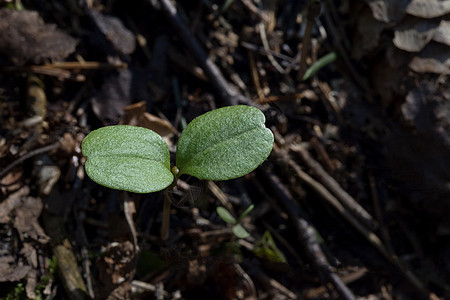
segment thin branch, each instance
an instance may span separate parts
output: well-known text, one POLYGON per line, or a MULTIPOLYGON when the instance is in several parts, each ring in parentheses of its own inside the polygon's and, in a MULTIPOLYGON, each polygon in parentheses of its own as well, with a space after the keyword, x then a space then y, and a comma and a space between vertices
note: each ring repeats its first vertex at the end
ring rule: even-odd
POLYGON ((314 21, 315 16, 316 17, 317 13, 315 10, 316 6, 310 2, 314 2, 315 1, 310 1, 308 8, 306 19, 306 26, 302 41, 302 48, 300 60, 300 65, 297 77, 298 80, 302 80, 303 77, 306 71, 307 66, 307 62, 306 62, 310 46, 311 40, 311 34, 314 21))
POLYGON ((57 149, 60 145, 60 141, 55 143, 51 144, 31 151, 14 161, 10 164, 4 169, 0 172, 0 178, 4 177, 6 174, 16 166, 20 164, 26 160, 37 155, 57 149))
POLYGON ((299 238, 303 243, 307 252, 312 259, 320 275, 334 286, 341 299, 352 300, 356 299, 352 292, 350 290, 342 281, 334 271, 332 266, 329 264, 327 259, 321 248, 316 236, 314 228, 301 216, 299 211, 295 205, 295 201, 292 195, 287 188, 284 187, 278 177, 265 171, 265 174, 270 183, 272 188, 279 197, 285 210, 292 222, 299 238))
POLYGON ((285 71, 275 59, 272 53, 268 42, 266 33, 264 23, 260 22, 258 26, 259 31, 262 43, 264 48, 266 52, 267 57, 273 66, 279 73, 283 74, 286 72, 285 71))
POLYGON ((302 146, 298 145, 294 145, 290 147, 290 150, 300 157, 303 162, 317 177, 328 190, 333 193, 336 198, 352 213, 365 225, 372 230, 376 229, 378 225, 376 221, 355 199, 344 190, 341 187, 338 182, 325 171, 322 167, 302 146))
MULTIPOLYGON (((355 218, 353 214, 348 211, 324 186, 315 180, 301 169, 288 155, 279 155, 284 164, 291 167, 301 181, 309 186, 319 194, 324 199, 332 205, 344 218, 348 222, 376 248, 392 265, 396 267, 399 272, 403 275, 422 296, 427 297, 431 294, 429 292, 420 280, 416 277, 414 273, 402 264, 398 257, 391 254, 376 234, 370 230, 369 230, 355 218)), ((287 210, 287 211, 289 215, 289 210, 287 210)))
POLYGON ((224 77, 219 69, 209 57, 206 52, 199 43, 193 34, 188 30, 189 26, 186 25, 175 8, 169 0, 159 0, 160 3, 164 12, 172 25, 191 53, 195 58, 216 89, 226 105, 235 105, 241 102, 249 102, 249 100, 239 93, 237 89, 230 85, 224 77))

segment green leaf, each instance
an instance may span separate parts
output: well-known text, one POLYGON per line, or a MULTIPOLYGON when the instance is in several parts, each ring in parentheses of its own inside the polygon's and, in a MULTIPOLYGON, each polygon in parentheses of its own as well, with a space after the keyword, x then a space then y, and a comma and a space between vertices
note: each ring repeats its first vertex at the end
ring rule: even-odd
POLYGON ((202 115, 191 121, 181 135, 177 147, 176 164, 182 174, 188 174, 202 179, 213 180, 227 180, 242 176, 252 171, 266 159, 272 150, 274 138, 272 132, 264 126, 265 119, 264 115, 258 108, 242 105, 219 108, 202 115))
POLYGON ((224 221, 230 224, 236 224, 237 221, 236 220, 231 214, 230 212, 223 207, 220 206, 216 208, 216 210, 218 214, 221 218, 224 221))
POLYGON ((147 193, 162 190, 171 184, 173 180, 173 176, 170 170, 170 159, 168 146, 162 138, 156 133, 146 128, 124 125, 104 127, 93 131, 83 140, 82 149, 83 155, 87 157, 85 167, 87 175, 94 181, 100 184, 110 188, 129 191, 137 193, 147 193))
POLYGON ((316 62, 307 69, 302 79, 302 80, 306 80, 308 79, 317 72, 324 67, 329 64, 337 60, 338 57, 336 52, 331 52, 317 60, 316 62))
POLYGON ((237 224, 232 227, 232 231, 236 237, 243 239, 249 237, 250 235, 250 234, 241 224, 237 224))
POLYGON ((253 252, 258 256, 265 259, 268 259, 269 261, 276 262, 286 263, 287 261, 283 253, 279 250, 274 241, 269 231, 265 231, 264 235, 263 236, 255 245, 253 252))
POLYGON ((239 222, 244 218, 253 210, 254 206, 252 203, 239 217, 237 221, 238 222, 239 222))

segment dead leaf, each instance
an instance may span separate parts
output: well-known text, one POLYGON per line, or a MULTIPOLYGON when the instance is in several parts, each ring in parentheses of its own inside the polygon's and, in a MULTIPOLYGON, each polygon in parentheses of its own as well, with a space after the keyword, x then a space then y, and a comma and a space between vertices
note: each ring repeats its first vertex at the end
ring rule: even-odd
POLYGON ((37 273, 35 269, 32 269, 27 273, 25 290, 26 292, 27 297, 30 299, 35 299, 37 298, 36 289, 37 283, 38 285, 37 273))
POLYGON ((14 169, 10 171, 7 175, 0 179, 0 184, 1 192, 4 194, 9 194, 9 192, 15 191, 19 189, 21 185, 21 181, 20 183, 19 180, 23 175, 23 169, 21 168, 14 168, 14 169))
POLYGON ((26 286, 25 288, 28 299, 35 299, 36 297, 35 289, 37 284, 37 276, 38 260, 38 256, 36 248, 30 243, 24 243, 23 247, 20 252, 28 261, 28 265, 32 266, 32 269, 27 273, 26 280, 26 286))
POLYGON ((100 12, 92 9, 92 16, 98 27, 102 31, 105 36, 114 46, 118 50, 125 54, 131 54, 135 49, 136 43, 135 38, 132 32, 127 29, 123 24, 121 20, 115 17, 103 14, 100 12))
POLYGON ((131 94, 132 74, 129 69, 121 69, 116 72, 114 72, 104 77, 104 81, 100 89, 91 99, 92 108, 97 117, 106 125, 115 124, 119 120, 123 113, 123 108, 131 103, 131 94))
POLYGON ((17 229, 22 240, 26 237, 29 237, 41 243, 46 243, 49 241, 49 237, 45 233, 38 221, 38 219, 40 216, 43 208, 43 204, 41 199, 28 196, 22 199, 21 205, 15 209, 15 214, 14 227, 17 229))
POLYGON ((30 190, 29 190, 28 186, 24 186, 13 194, 9 195, 7 199, 0 203, 0 223, 6 223, 10 222, 11 218, 12 211, 21 204, 21 199, 29 194, 30 190))
POLYGON ((33 268, 37 268, 38 266, 38 255, 35 247, 30 243, 24 243, 23 247, 20 251, 20 252, 27 260, 29 265, 33 267, 33 268))
POLYGON ((450 74, 450 51, 449 47, 441 44, 433 43, 426 46, 425 48, 419 55, 415 56, 409 64, 410 69, 416 72, 421 73, 427 73, 446 74, 446 75, 450 74))
POLYGON ((135 126, 138 126, 139 122, 140 119, 145 112, 146 110, 146 106, 145 101, 141 101, 130 105, 126 107, 123 109, 124 113, 121 120, 118 124, 123 124, 135 126))
POLYGON ((366 0, 366 2, 372 10, 373 15, 376 20, 387 23, 396 22, 400 20, 405 16, 406 8, 411 1, 412 0, 366 0))
POLYGON ((11 256, 3 256, 1 257, 0 258, 0 282, 5 282, 9 281, 11 282, 18 281, 24 278, 27 274, 30 271, 31 267, 26 265, 20 265, 20 266, 16 264, 14 258, 11 256))
POLYGON ((125 112, 119 124, 126 124, 130 125, 143 127, 154 131, 163 137, 163 138, 169 145, 173 144, 171 140, 174 135, 179 133, 178 132, 169 121, 160 118, 150 113, 146 112, 146 105, 144 101, 127 106, 124 110, 125 112))
POLYGON ((28 62, 36 64, 42 63, 45 60, 62 60, 75 51, 75 49, 78 41, 57 28, 55 24, 45 24, 36 11, 22 10, 13 10, 4 8, 0 10, 0 52, 9 57, 15 64, 22 65, 28 62))
POLYGON ((39 226, 38 220, 43 208, 43 204, 41 199, 28 196, 29 194, 29 188, 26 186, 12 194, 4 201, 0 205, 0 223, 7 223, 14 219, 14 226, 17 230, 22 241, 23 241, 25 237, 29 237, 41 243, 45 243, 49 241, 49 239, 40 225, 39 226))
POLYGON ((450 13, 450 1, 446 0, 442 1, 443 0, 412 0, 410 4, 407 6, 406 11, 408 14, 424 18, 433 18, 441 16, 450 13))
POLYGON ((446 20, 442 20, 434 36, 433 37, 433 41, 434 41, 450 46, 450 21, 446 20))
POLYGON ((436 32, 439 25, 439 20, 426 20, 414 17, 408 17, 401 25, 396 28, 394 35, 393 44, 398 48, 410 52, 418 52, 422 50, 433 38, 436 32))

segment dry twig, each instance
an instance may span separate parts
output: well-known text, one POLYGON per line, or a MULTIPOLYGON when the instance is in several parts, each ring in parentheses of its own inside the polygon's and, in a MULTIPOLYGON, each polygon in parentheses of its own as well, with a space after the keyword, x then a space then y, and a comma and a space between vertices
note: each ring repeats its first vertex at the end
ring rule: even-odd
POLYGON ((265 171, 265 174, 276 194, 277 194, 296 231, 299 239, 304 244, 306 252, 309 254, 320 275, 334 286, 341 299, 351 300, 356 299, 352 292, 350 290, 342 281, 334 271, 331 265, 330 265, 317 240, 314 228, 301 216, 299 211, 295 205, 295 200, 291 194, 281 183, 278 177, 265 171))
POLYGON ((176 9, 169 0, 159 0, 160 3, 164 12, 172 25, 189 50, 195 58, 202 68, 226 105, 235 105, 241 102, 250 102, 233 87, 229 84, 223 76, 220 70, 208 56, 205 51, 197 41, 194 35, 188 30, 189 26, 184 23, 176 9))
POLYGON ((362 224, 354 217, 353 213, 351 213, 322 185, 306 173, 287 155, 281 155, 280 157, 283 164, 291 167, 301 181, 309 186, 336 209, 344 218, 348 222, 374 246, 386 260, 390 262, 416 289, 419 292, 426 297, 431 297, 431 295, 419 279, 407 268, 401 263, 398 257, 389 252, 377 235, 362 224))
POLYGON ((6 174, 16 166, 20 164, 26 160, 30 158, 46 152, 48 152, 58 148, 60 146, 60 142, 58 140, 58 142, 48 145, 42 147, 31 151, 14 161, 6 167, 0 172, 0 178, 4 177, 6 174))
POLYGON ((303 147, 299 145, 292 145, 289 149, 302 159, 303 163, 307 165, 318 178, 322 183, 341 203, 343 205, 360 221, 366 226, 372 230, 376 229, 378 225, 371 215, 354 199, 347 192, 343 190, 333 177, 328 174, 317 161, 315 161, 303 147))

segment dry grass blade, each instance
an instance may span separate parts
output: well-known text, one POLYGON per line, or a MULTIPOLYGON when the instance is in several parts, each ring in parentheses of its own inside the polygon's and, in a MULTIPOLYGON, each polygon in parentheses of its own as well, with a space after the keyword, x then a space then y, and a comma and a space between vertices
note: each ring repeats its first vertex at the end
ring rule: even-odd
POLYGON ((317 161, 315 161, 303 147, 299 145, 293 145, 289 148, 295 154, 300 157, 303 162, 307 165, 318 178, 327 189, 334 194, 334 195, 341 203, 348 210, 358 219, 366 226, 372 230, 376 229, 378 225, 371 215, 352 197, 348 193, 342 189, 338 183, 327 173, 317 161))

